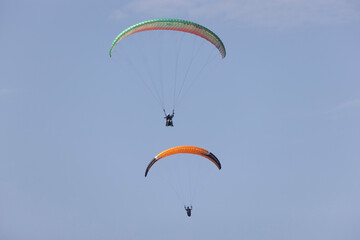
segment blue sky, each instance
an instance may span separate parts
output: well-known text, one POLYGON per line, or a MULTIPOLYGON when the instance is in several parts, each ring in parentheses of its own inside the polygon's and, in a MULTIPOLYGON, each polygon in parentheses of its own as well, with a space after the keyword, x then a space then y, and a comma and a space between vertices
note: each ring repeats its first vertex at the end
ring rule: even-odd
POLYGON ((358 1, 312 0, 234 1, 188 0, 88 1, 35 1, 1 1, 0 9, 0 239, 269 239, 359 239, 360 206, 360 126, 360 6, 358 1), (146 88, 125 70, 119 59, 109 57, 108 52, 114 38, 125 28, 144 20, 167 17, 191 20, 212 29, 224 42, 228 54, 205 79, 194 85, 176 113, 174 128, 165 128, 161 110, 146 88), (147 179, 143 176, 147 164, 159 152, 177 145, 194 145, 208 149, 218 157, 224 168, 220 171, 199 159, 202 174, 192 217, 188 218, 163 172, 176 168, 182 173, 192 166, 191 156, 184 155, 156 166, 147 179))

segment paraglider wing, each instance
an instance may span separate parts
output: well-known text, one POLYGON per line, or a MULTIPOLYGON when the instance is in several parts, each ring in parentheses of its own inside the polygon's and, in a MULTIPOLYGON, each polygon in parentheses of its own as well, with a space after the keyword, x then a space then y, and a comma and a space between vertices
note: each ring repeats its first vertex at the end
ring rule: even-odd
POLYGON ((133 34, 144 31, 159 30, 168 30, 185 32, 196 35, 200 37, 205 39, 214 45, 219 51, 222 57, 225 58, 226 54, 225 47, 220 38, 214 33, 210 30, 203 26, 199 24, 189 21, 177 19, 153 19, 155 20, 150 20, 138 23, 128 28, 119 34, 115 39, 110 49, 109 54, 111 58, 113 49, 119 41, 133 34))
POLYGON ((215 155, 208 151, 204 149, 198 147, 192 146, 177 146, 179 147, 174 147, 166 150, 162 152, 153 158, 151 162, 148 165, 145 172, 145 177, 146 177, 151 167, 159 160, 168 156, 181 153, 190 154, 194 154, 202 156, 206 158, 212 162, 217 166, 220 171, 221 167, 221 163, 220 162, 215 155))

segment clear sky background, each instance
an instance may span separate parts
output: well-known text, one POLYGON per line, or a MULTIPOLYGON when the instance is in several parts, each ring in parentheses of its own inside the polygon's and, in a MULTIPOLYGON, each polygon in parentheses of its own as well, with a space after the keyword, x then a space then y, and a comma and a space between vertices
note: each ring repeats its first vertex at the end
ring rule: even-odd
POLYGON ((137 0, 133 1, 1 0, 0 8, 0 239, 8 240, 137 239, 248 239, 301 240, 305 239, 360 240, 360 2, 356 0, 221 0, 137 0), (194 86, 174 118, 175 128, 165 128, 161 110, 144 86, 121 70, 120 62, 109 57, 108 52, 114 38, 124 29, 136 23, 153 18, 181 18, 199 23, 213 30, 223 40, 228 54, 206 80, 194 86), (181 203, 165 181, 157 177, 168 168, 164 159, 145 180, 144 171, 149 161, 162 150, 179 145, 194 145, 208 149, 219 158, 223 166, 221 171, 200 160, 203 171, 202 186, 193 205, 193 216, 188 219, 181 203))

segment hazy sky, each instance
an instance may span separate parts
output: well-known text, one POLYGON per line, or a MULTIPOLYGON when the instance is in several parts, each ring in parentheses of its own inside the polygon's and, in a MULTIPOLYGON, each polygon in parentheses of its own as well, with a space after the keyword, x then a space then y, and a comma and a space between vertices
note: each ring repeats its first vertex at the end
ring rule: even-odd
POLYGON ((137 239, 228 239, 355 240, 360 239, 360 3, 356 0, 156 0, 112 1, 36 0, 30 1, 2 0, 0 7, 0 239, 8 240, 137 239), (109 57, 108 52, 114 38, 124 29, 136 23, 153 18, 178 18, 197 22, 214 31, 223 41, 227 50, 226 58, 220 61, 207 77, 193 86, 176 113, 174 128, 166 128, 161 109, 143 84, 125 71, 119 56, 109 57), (167 181, 167 171, 191 172, 194 161, 200 170, 192 218, 187 217, 178 194, 167 181), (154 156, 167 148, 180 145, 194 145, 208 149, 218 157, 224 168, 220 171, 203 159, 184 155, 160 163, 144 178, 145 167, 154 156))

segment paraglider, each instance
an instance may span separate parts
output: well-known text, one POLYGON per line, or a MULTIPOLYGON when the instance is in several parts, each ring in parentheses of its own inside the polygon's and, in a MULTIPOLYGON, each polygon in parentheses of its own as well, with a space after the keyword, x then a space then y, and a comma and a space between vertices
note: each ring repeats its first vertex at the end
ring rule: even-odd
MULTIPOLYGON (((145 35, 150 37, 150 32, 164 32, 164 35, 177 35, 173 43, 163 39, 161 37, 150 40, 146 38, 141 40, 140 45, 130 50, 130 57, 139 58, 134 62, 128 61, 134 69, 131 71, 137 74, 137 78, 141 80, 146 86, 158 103, 164 110, 170 106, 164 107, 172 104, 172 114, 165 114, 166 124, 167 127, 174 127, 172 119, 174 116, 175 106, 177 106, 184 95, 191 87, 193 83, 198 77, 205 67, 211 60, 212 52, 203 46, 203 42, 208 42, 216 48, 210 47, 220 53, 222 60, 226 55, 225 46, 219 37, 211 30, 197 23, 185 20, 163 18, 165 19, 155 19, 141 22, 131 26, 124 30, 116 37, 111 46, 109 52, 110 58, 113 54, 115 47, 121 43, 123 39, 133 35, 137 37, 139 32, 149 32, 145 35), (204 39, 198 47, 202 46, 206 51, 202 56, 198 49, 193 46, 194 42, 204 39), (186 45, 185 39, 184 35, 188 35, 192 38, 190 43, 186 45), (194 58, 200 55, 204 59, 197 59, 199 66, 195 66, 194 58), (163 49, 166 44, 170 45, 171 51, 173 48, 175 52, 167 51, 169 49, 163 49), (180 31, 185 34, 183 35, 178 35, 180 31), (168 83, 168 88, 164 87, 168 83), (140 74, 143 70, 144 74, 140 74), (146 48, 147 44, 150 47, 146 48), (168 71, 168 76, 165 72, 168 71)), ((122 43, 120 49, 129 45, 129 41, 122 43)), ((129 56, 124 57, 126 51, 122 51, 119 55, 125 58, 129 56)))
POLYGON ((174 116, 174 110, 171 115, 170 113, 168 114, 167 115, 165 109, 163 109, 164 113, 165 113, 165 117, 164 117, 166 120, 166 124, 167 128, 169 126, 173 127, 174 126, 173 123, 172 119, 174 116))
POLYGON ((190 217, 191 216, 192 206, 184 206, 185 211, 186 210, 188 217, 190 217))
MULTIPOLYGON (((194 146, 178 146, 176 147, 170 148, 156 155, 148 165, 145 171, 145 176, 146 178, 149 172, 149 171, 156 162, 161 159, 177 154, 192 154, 201 156, 209 160, 220 170, 221 168, 221 164, 217 157, 212 153, 202 148, 194 146)), ((192 213, 192 209, 193 209, 192 205, 184 205, 184 208, 188 217, 190 217, 192 213)))

